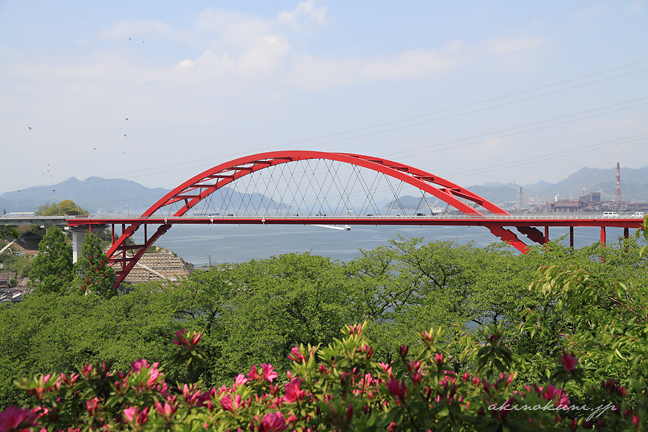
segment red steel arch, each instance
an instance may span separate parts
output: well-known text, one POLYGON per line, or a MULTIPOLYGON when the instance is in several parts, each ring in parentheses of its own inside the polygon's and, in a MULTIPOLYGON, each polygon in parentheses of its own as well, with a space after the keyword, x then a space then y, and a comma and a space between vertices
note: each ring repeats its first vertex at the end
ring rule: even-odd
MULTIPOLYGON (((178 203, 183 206, 173 214, 173 218, 182 216, 204 199, 219 189, 248 174, 270 167, 291 162, 314 159, 322 159, 341 162, 373 170, 387 175, 416 187, 432 195, 468 215, 483 217, 482 213, 459 199, 461 198, 475 203, 492 213, 505 216, 510 214, 495 204, 464 188, 445 179, 422 170, 386 159, 356 154, 312 151, 275 151, 246 156, 216 166, 197 175, 178 186, 162 198, 142 214, 141 218, 148 218, 164 207, 178 203)), ((128 228, 123 227, 122 234, 109 250, 107 254, 111 263, 118 264, 116 287, 120 284, 140 258, 153 243, 170 228, 171 224, 164 224, 148 239, 145 233, 145 245, 127 245, 126 240, 136 232, 142 223, 133 223, 128 228), (128 251, 133 251, 129 257, 128 251)), ((494 234, 524 252, 527 245, 520 241, 514 233, 498 226, 488 227, 494 234)), ((518 229, 535 241, 542 243, 545 238, 535 228, 521 227, 518 229)))

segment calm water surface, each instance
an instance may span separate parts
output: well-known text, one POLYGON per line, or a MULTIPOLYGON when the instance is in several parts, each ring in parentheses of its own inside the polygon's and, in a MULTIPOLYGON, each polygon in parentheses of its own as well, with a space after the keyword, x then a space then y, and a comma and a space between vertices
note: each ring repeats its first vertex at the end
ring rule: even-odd
MULTIPOLYGON (((328 257, 346 262, 360 255, 359 249, 373 249, 401 236, 407 239, 414 237, 423 237, 426 241, 455 241, 460 244, 466 244, 472 241, 477 247, 483 247, 500 240, 483 227, 440 227, 396 226, 352 226, 350 232, 315 226, 298 226, 216 225, 185 226, 175 225, 155 244, 169 249, 196 266, 208 265, 210 255, 212 264, 245 262, 254 259, 263 259, 286 253, 302 253, 307 252, 328 257)), ((575 247, 580 247, 597 242, 600 238, 600 228, 575 228, 575 247)), ((615 242, 623 233, 623 229, 607 228, 607 242, 615 242)), ((550 239, 555 240, 568 233, 568 228, 552 228, 550 230, 550 239)), ((518 237, 530 243, 526 237, 518 234, 518 237)), ((562 242, 568 244, 568 238, 562 242)))

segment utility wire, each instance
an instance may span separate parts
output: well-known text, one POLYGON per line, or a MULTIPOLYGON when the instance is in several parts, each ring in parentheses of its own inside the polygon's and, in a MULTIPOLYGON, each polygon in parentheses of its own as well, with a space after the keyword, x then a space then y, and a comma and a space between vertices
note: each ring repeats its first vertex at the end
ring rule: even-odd
MULTIPOLYGON (((529 97, 452 115, 407 125, 329 141, 302 147, 303 149, 318 147, 325 145, 384 133, 417 126, 458 117, 530 100, 599 83, 605 81, 618 78, 648 70, 648 68, 609 77, 599 80, 529 97)), ((446 109, 431 113, 399 120, 365 127, 320 137, 286 143, 283 147, 291 145, 323 139, 329 137, 344 135, 356 131, 360 131, 441 113, 455 110, 530 92, 597 75, 607 72, 642 63, 648 62, 648 60, 641 61, 595 73, 535 88, 481 101, 446 109)), ((164 173, 176 172, 205 166, 206 161, 231 157, 240 155, 240 153, 221 155, 217 158, 205 159, 151 168, 105 175, 99 177, 113 177, 132 174, 128 179, 164 173), (166 168, 175 168, 170 170, 158 171, 166 168), (186 166, 180 169, 179 166, 186 166)), ((271 146, 257 150, 262 151, 278 148, 277 146, 271 146)), ((455 141, 462 141, 469 138, 465 138, 455 141)))
MULTIPOLYGON (((382 130, 314 144, 302 148, 312 148, 334 143, 365 137, 422 125, 484 111, 559 93, 630 75, 648 70, 648 68, 641 69, 618 75, 545 93, 481 108, 448 116, 382 130)), ((594 73, 526 90, 467 104, 430 113, 379 124, 314 138, 286 143, 285 146, 327 138, 388 125, 433 115, 439 113, 448 112, 535 91, 594 76, 648 62, 648 59, 594 73)), ((113 177, 138 173, 127 178, 134 178, 164 173, 176 172, 205 166, 206 159, 198 161, 193 161, 134 171, 104 175, 99 177, 113 177), (176 169, 162 171, 158 170, 172 167, 176 169), (187 166, 184 168, 177 168, 180 166, 187 166)), ((239 154, 221 155, 218 159, 234 156, 239 154)), ((277 148, 273 146, 260 149, 261 151, 277 148)), ((20 188, 25 189, 29 187, 38 187, 37 185, 20 188)), ((462 141, 470 138, 465 138, 455 141, 462 141)), ((421 150, 420 148, 408 152, 421 150)), ((436 146, 446 144, 446 143, 435 145, 436 146)), ((606 107, 617 105, 613 104, 606 107)), ((393 153, 400 154, 405 152, 393 153)), ((513 129, 526 126, 520 126, 513 129)), ((569 117, 574 115, 563 116, 569 117)), ((207 159, 212 160, 217 158, 207 159)))
POLYGON ((387 54, 378 55, 370 58, 357 60, 326 68, 290 75, 284 77, 223 89, 161 101, 108 110, 57 118, 48 120, 32 121, 23 124, 0 126, 0 129, 15 127, 24 127, 28 125, 39 124, 73 119, 84 118, 97 115, 114 113, 129 110, 178 102, 238 90, 255 87, 288 80, 304 76, 316 74, 367 62, 378 59, 415 51, 424 48, 450 42, 454 40, 471 38, 478 35, 485 34, 526 23, 576 10, 597 4, 606 2, 611 0, 599 0, 587 4, 550 13, 545 15, 490 29, 480 31, 464 36, 457 37, 443 41, 430 43, 416 48, 398 51, 387 54))
POLYGON ((444 176, 453 178, 462 177, 467 177, 488 172, 497 171, 503 168, 511 168, 541 162, 566 156, 588 152, 630 143, 648 139, 648 133, 644 133, 635 135, 608 141, 603 142, 596 144, 578 147, 567 150, 540 155, 509 162, 471 170, 452 173, 444 176))

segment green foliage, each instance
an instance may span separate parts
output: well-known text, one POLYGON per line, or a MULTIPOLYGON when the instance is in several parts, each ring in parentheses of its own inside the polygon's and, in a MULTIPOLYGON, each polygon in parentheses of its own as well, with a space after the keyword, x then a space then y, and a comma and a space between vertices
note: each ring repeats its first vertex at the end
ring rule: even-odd
MULTIPOLYGON (((325 356, 331 354, 327 345, 336 346, 340 327, 349 322, 367 322, 362 334, 374 341, 371 362, 401 363, 400 345, 427 345, 429 353, 444 354, 444 367, 495 381, 501 373, 515 374, 516 389, 532 386, 562 385, 576 402, 602 396, 601 379, 614 379, 627 389, 629 402, 643 399, 645 343, 642 331, 643 316, 630 323, 630 310, 647 310, 644 300, 646 289, 646 260, 636 239, 576 250, 553 243, 532 249, 527 255, 513 254, 498 246, 481 249, 449 243, 399 239, 375 250, 364 251, 360 257, 346 264, 307 254, 291 254, 196 272, 177 285, 158 282, 142 284, 110 298, 75 295, 74 291, 26 297, 23 302, 0 311, 0 405, 24 405, 24 395, 11 388, 12 379, 55 371, 70 374, 86 363, 109 362, 122 371, 139 358, 152 358, 159 362, 169 382, 186 382, 205 387, 229 384, 241 373, 261 364, 272 364, 281 375, 295 366, 286 357, 295 346, 303 346, 302 354, 320 346, 325 356), (182 329, 202 334, 199 351, 188 350, 174 357, 169 335, 182 329), (581 359, 575 370, 559 369, 564 351, 581 359), (411 330, 434 327, 427 340, 411 330), (535 273, 539 267, 552 268, 552 273, 535 273), (572 281, 587 274, 583 287, 572 281), (585 383, 593 383, 599 393, 592 394, 585 383), (595 327, 588 327, 585 317, 595 321, 595 327), (191 369, 181 363, 192 357, 191 369), (565 285, 579 287, 564 291, 565 285), (615 291, 622 284, 627 290, 615 291), (542 291, 546 283, 553 288, 542 291)), ((344 350, 350 357, 354 345, 347 340, 344 350)), ((327 381, 314 385, 333 386, 327 381)), ((332 408, 339 414, 340 405, 332 408)))
POLYGON ((18 278, 28 277, 32 267, 33 256, 27 255, 22 255, 11 253, 7 250, 0 257, 0 261, 3 265, 3 271, 12 271, 16 273, 18 278))
POLYGON ((44 216, 52 216, 75 215, 87 215, 90 213, 88 211, 83 209, 70 200, 64 200, 58 203, 46 204, 39 207, 35 215, 44 216))
POLYGON ((530 287, 544 296, 544 302, 532 311, 524 327, 533 337, 537 332, 546 336, 555 354, 572 350, 579 358, 583 369, 589 378, 584 382, 586 387, 605 379, 611 379, 640 393, 631 392, 633 399, 647 399, 646 384, 648 377, 648 344, 645 339, 648 332, 648 293, 645 286, 629 285, 606 277, 592 275, 574 265, 566 269, 555 266, 539 269, 537 280, 530 287))
POLYGON ((82 254, 74 265, 74 272, 76 276, 76 283, 83 291, 109 298, 116 294, 113 285, 116 279, 115 272, 108 264, 108 259, 102 248, 102 243, 100 239, 92 233, 87 233, 82 246, 82 254))
POLYGON ((207 272, 196 272, 178 288, 193 293, 188 298, 185 319, 195 318, 195 322, 205 329, 205 346, 210 358, 219 358, 218 369, 208 372, 209 382, 217 382, 234 377, 241 370, 262 362, 271 362, 281 369, 287 367, 285 352, 297 343, 312 344, 331 342, 337 334, 339 327, 353 315, 350 309, 348 288, 341 276, 338 265, 325 258, 307 255, 287 254, 279 257, 232 266, 226 265, 211 269, 207 272))
POLYGON ((64 291, 70 287, 74 276, 72 258, 72 247, 68 244, 62 231, 57 226, 52 226, 47 231, 47 233, 39 244, 39 252, 32 262, 32 268, 29 275, 33 287, 41 294, 52 293, 59 293, 64 291))
MULTIPOLYGON (((647 242, 648 240, 648 215, 646 215, 643 222, 643 227, 642 229, 637 231, 637 236, 638 238, 641 234, 647 242)), ((646 254, 645 253, 648 247, 648 245, 644 246, 643 246, 640 252, 640 255, 646 254)))
MULTIPOLYGON (((135 360, 125 373, 115 369, 110 362, 86 364, 77 373, 57 375, 47 374, 16 380, 15 385, 30 396, 27 407, 21 410, 11 407, 0 415, 11 419, 20 430, 67 430, 78 428, 90 430, 185 431, 204 430, 223 431, 246 430, 265 432, 288 430, 383 431, 515 431, 534 430, 571 431, 591 429, 638 430, 648 421, 648 405, 645 400, 635 404, 626 398, 626 390, 609 380, 588 387, 588 403, 576 405, 564 389, 554 385, 517 387, 514 373, 502 373, 497 377, 486 379, 466 373, 457 374, 448 366, 441 340, 441 330, 420 333, 416 346, 401 345, 393 362, 389 364, 376 362, 373 357, 374 345, 364 334, 366 323, 344 327, 342 336, 326 346, 296 345, 290 351, 290 372, 283 377, 269 364, 254 365, 247 375, 241 374, 222 387, 209 389, 199 385, 179 384, 176 390, 168 386, 159 363, 150 364, 144 359, 135 360)), ((493 343, 480 349, 476 357, 486 370, 493 369, 492 359, 507 357, 492 352, 497 349, 497 332, 488 339, 493 343)), ((176 334, 180 354, 174 358, 182 358, 190 346, 195 351, 201 334, 187 334, 183 331, 176 334)), ((575 362, 557 364, 556 368, 566 372, 573 371, 575 362)), ((195 358, 184 356, 188 363, 195 358)))
POLYGON ((8 237, 18 238, 19 234, 16 228, 13 227, 9 225, 0 225, 0 240, 3 240, 8 237))

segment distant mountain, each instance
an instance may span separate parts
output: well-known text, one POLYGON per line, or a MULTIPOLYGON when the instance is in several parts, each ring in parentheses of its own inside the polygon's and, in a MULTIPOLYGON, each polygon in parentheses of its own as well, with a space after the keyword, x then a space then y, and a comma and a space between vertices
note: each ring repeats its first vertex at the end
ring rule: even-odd
MULTIPOLYGON (((614 201, 616 192, 616 168, 602 169, 583 168, 564 179, 554 184, 543 181, 530 185, 523 186, 523 198, 526 206, 531 199, 536 204, 556 199, 576 199, 580 196, 593 192, 601 192, 601 200, 614 201)), ((624 201, 628 202, 637 201, 648 202, 648 165, 637 169, 621 168, 621 189, 624 201)), ((486 185, 475 185, 467 188, 498 205, 505 205, 519 199, 519 189, 515 190, 511 185, 490 186, 486 185)))
POLYGON ((467 189, 498 205, 503 205, 509 202, 513 203, 517 196, 519 196, 519 186, 515 189, 512 184, 510 187, 508 185, 496 186, 476 186, 467 187, 467 189))
POLYGON ((502 186, 512 188, 516 186, 514 183, 510 183, 492 182, 488 182, 483 184, 480 186, 491 187, 500 187, 502 186))
MULTIPOLYGON (((91 177, 83 181, 72 178, 53 186, 34 187, 0 195, 0 209, 8 212, 27 211, 35 211, 42 205, 69 199, 94 214, 101 213, 120 213, 141 214, 171 190, 161 188, 151 189, 133 181, 128 180, 91 177)), ((583 168, 564 179, 554 184, 543 181, 523 186, 523 198, 527 206, 531 199, 536 204, 556 199, 576 199, 584 193, 601 192, 601 200, 614 201, 616 191, 616 168, 600 169, 583 168)), ((259 193, 243 194, 223 187, 222 193, 215 193, 209 202, 197 205, 195 212, 237 212, 242 205, 248 205, 248 211, 253 212, 256 207, 286 208, 286 206, 259 193)), ((648 202, 648 166, 637 169, 621 168, 623 200, 627 202, 640 201, 648 202)), ((519 186, 512 184, 492 183, 467 187, 468 189, 502 207, 509 208, 519 199, 519 186)), ((426 207, 419 197, 400 197, 400 206, 411 211, 426 207)), ((391 205, 396 212, 399 206, 385 199, 378 202, 378 207, 387 208, 391 205)), ((433 204, 428 199, 428 205, 433 204)))
POLYGON ((429 196, 427 200, 425 200, 421 197, 407 196, 402 196, 397 200, 387 201, 382 207, 382 209, 398 213, 400 209, 407 210, 408 215, 415 212, 425 213, 430 211, 438 200, 436 197, 429 196))
POLYGON ((540 191, 545 190, 549 188, 554 186, 555 185, 542 180, 532 185, 524 186, 524 187, 540 191))
POLYGON ((92 213, 125 213, 129 211, 135 213, 143 211, 166 194, 169 190, 161 188, 151 189, 129 180, 115 179, 105 179, 97 177, 90 177, 83 181, 72 177, 62 182, 51 186, 34 187, 0 195, 4 209, 8 211, 34 211, 41 205, 57 202, 67 199, 72 200, 78 205, 92 213))
MULTIPOLYGON (((97 177, 90 177, 82 182, 72 176, 70 179, 52 186, 34 187, 0 195, 0 209, 8 212, 29 211, 36 211, 39 206, 69 199, 93 214, 118 214, 122 213, 141 214, 171 190, 160 188, 151 189, 133 181, 118 179, 105 179, 97 177)), ((250 206, 269 206, 273 208, 285 208, 285 206, 259 193, 243 194, 228 188, 223 188, 221 193, 215 194, 206 206, 198 205, 204 211, 218 212, 226 207, 230 208, 232 212, 240 207, 242 203, 246 203, 250 206)))

